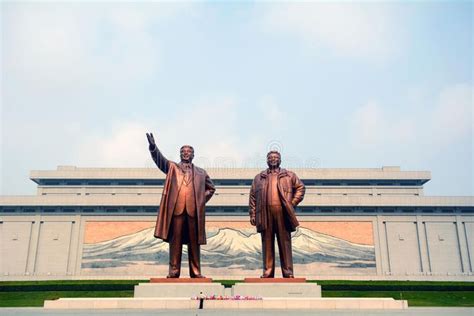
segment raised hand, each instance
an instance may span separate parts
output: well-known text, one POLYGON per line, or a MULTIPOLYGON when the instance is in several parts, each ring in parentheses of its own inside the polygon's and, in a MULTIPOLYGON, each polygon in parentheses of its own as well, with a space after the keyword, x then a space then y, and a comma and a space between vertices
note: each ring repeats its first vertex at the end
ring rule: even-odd
POLYGON ((156 144, 152 133, 146 133, 147 138, 149 143, 149 150, 154 150, 156 148, 156 144))

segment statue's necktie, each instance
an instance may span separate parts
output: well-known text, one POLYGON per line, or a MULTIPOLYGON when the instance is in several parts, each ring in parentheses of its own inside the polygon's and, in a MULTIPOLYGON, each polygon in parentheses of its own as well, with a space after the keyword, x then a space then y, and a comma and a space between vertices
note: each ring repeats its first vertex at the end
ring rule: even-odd
POLYGON ((188 164, 183 164, 184 180, 187 186, 190 182, 191 178, 191 166, 188 164))

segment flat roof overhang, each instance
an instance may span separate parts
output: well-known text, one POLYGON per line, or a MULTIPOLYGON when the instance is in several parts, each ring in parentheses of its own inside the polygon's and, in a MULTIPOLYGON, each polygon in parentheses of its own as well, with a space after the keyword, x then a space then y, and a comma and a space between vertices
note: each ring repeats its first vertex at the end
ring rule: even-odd
MULTIPOLYGON (((312 181, 323 181, 335 183, 354 182, 366 183, 372 181, 383 181, 397 183, 407 182, 416 185, 422 185, 431 179, 431 173, 428 171, 401 171, 399 167, 383 167, 381 168, 349 168, 345 169, 333 168, 289 168, 294 172, 303 180, 312 181)), ((34 170, 30 172, 30 179, 36 183, 41 185, 44 180, 51 180, 59 182, 77 181, 77 183, 87 181, 103 181, 104 185, 112 181, 118 182, 137 181, 146 182, 156 180, 165 179, 165 174, 156 168, 79 168, 72 166, 60 166, 55 170, 34 170)), ((262 169, 250 168, 207 168, 208 175, 214 180, 235 181, 247 181, 251 180, 262 171, 262 169)))

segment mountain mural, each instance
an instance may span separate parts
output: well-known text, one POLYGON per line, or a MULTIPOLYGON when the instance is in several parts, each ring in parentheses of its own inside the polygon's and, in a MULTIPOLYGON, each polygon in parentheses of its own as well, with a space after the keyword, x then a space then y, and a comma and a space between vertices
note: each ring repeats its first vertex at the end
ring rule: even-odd
MULTIPOLYGON (((82 269, 125 267, 139 262, 151 265, 168 265, 168 244, 153 237, 153 227, 135 233, 110 240, 91 244, 84 244, 82 262, 82 269)), ((340 268, 375 268, 375 255, 374 246, 354 243, 305 228, 299 227, 292 235, 293 259, 295 264, 309 264, 317 262, 324 262, 331 263, 340 268)), ((207 245, 201 246, 201 263, 203 267, 255 270, 261 268, 261 241, 259 233, 248 233, 244 230, 229 228, 221 228, 207 235, 207 245)), ((187 262, 187 248, 183 246, 183 262, 187 262)))

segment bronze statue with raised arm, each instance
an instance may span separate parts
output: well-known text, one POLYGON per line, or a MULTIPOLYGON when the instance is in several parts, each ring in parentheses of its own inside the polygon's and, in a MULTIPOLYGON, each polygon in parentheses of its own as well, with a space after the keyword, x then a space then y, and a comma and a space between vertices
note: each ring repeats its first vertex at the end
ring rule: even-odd
POLYGON ((261 233, 263 264, 263 273, 261 278, 274 278, 275 270, 275 235, 277 239, 283 278, 294 278, 292 254, 291 234, 299 224, 295 214, 295 207, 303 200, 305 192, 305 187, 301 180, 293 172, 280 168, 281 160, 281 156, 279 152, 275 151, 270 151, 267 155, 267 161, 268 169, 264 170, 254 178, 250 192, 249 207, 250 223, 257 228, 257 231, 261 233))
POLYGON ((150 153, 158 168, 166 174, 154 235, 159 238, 169 243, 169 271, 168 278, 179 278, 181 269, 182 245, 187 243, 189 264, 189 273, 191 278, 202 278, 200 260, 200 245, 206 244, 205 221, 205 205, 215 192, 215 188, 206 171, 192 164, 194 156, 193 146, 185 145, 180 148, 180 162, 176 163, 165 158, 157 147, 152 133, 147 134, 150 153))

